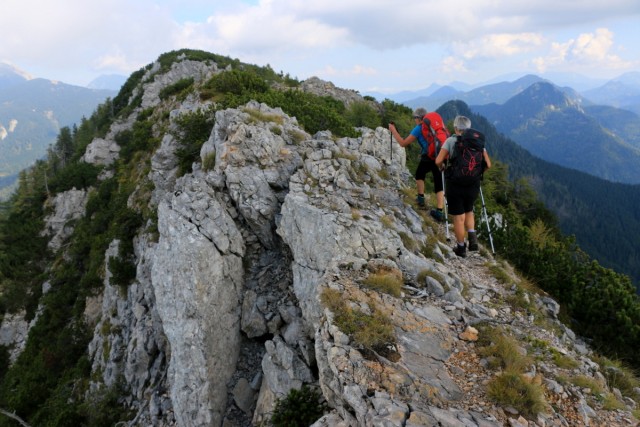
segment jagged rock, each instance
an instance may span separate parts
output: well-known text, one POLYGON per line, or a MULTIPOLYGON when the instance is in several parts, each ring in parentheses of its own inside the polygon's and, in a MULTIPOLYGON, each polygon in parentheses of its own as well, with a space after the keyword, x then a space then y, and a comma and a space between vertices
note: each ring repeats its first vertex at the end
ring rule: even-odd
POLYGON ((462 303, 466 302, 460 291, 456 288, 453 288, 444 294, 443 298, 444 300, 453 303, 462 303))
POLYGON ((81 159, 83 161, 90 164, 107 166, 112 164, 119 156, 120 148, 116 142, 112 140, 108 140, 100 138, 95 138, 87 147, 85 153, 81 159))
POLYGON ((528 421, 523 417, 521 415, 518 419, 510 418, 509 419, 509 426, 512 427, 528 427, 529 425, 528 421))
POLYGON ((265 414, 268 414, 274 406, 277 399, 284 398, 291 389, 300 389, 303 384, 313 383, 315 380, 313 374, 304 362, 297 356, 295 351, 284 342, 279 336, 275 336, 273 340, 267 341, 265 345, 267 352, 262 361, 262 368, 264 375, 253 420, 254 424, 259 424, 265 420, 265 414))
POLYGON ((320 96, 330 96, 341 101, 347 106, 355 102, 364 102, 364 98, 356 92, 352 90, 348 90, 337 88, 333 83, 319 79, 320 78, 314 76, 305 80, 301 84, 301 90, 320 96))
POLYGON ((591 425, 591 419, 597 416, 596 412, 591 408, 583 397, 580 397, 578 404, 578 413, 581 417, 584 424, 588 426, 591 425))
POLYGON ((475 413, 469 413, 451 408, 447 410, 435 407, 430 407, 429 409, 436 421, 435 425, 456 427, 471 426, 478 426, 480 425, 490 427, 499 427, 500 425, 484 418, 482 415, 475 413))
POLYGON ((171 400, 166 394, 160 392, 166 388, 165 380, 166 376, 168 350, 161 322, 155 310, 155 300, 150 281, 147 261, 150 254, 147 241, 141 239, 136 242, 137 249, 141 262, 138 268, 137 281, 128 287, 124 296, 121 287, 111 284, 111 274, 108 267, 109 258, 118 256, 119 241, 115 240, 110 245, 105 256, 105 285, 103 293, 96 301, 101 301, 100 321, 95 325, 93 338, 89 346, 89 352, 92 362, 92 371, 100 373, 100 382, 93 382, 89 392, 93 392, 103 387, 112 387, 122 378, 128 382, 133 397, 139 401, 150 395, 154 396, 148 414, 139 414, 141 421, 148 417, 155 417, 169 421, 173 420, 171 400))
POLYGON ((176 176, 178 168, 178 160, 175 154, 178 144, 173 135, 169 134, 165 134, 158 149, 154 153, 151 160, 151 164, 152 168, 149 174, 150 178, 155 185, 154 196, 154 203, 157 205, 162 196, 173 189, 175 185, 176 176))
POLYGON ((249 383, 245 378, 241 378, 236 385, 233 390, 234 401, 239 408, 246 413, 251 414, 256 398, 256 393, 251 387, 249 383))
POLYGON ((18 313, 12 314, 11 313, 5 314, 0 325, 0 346, 5 346, 9 348, 9 360, 13 364, 25 347, 29 329, 29 323, 25 319, 25 312, 23 311, 18 313))
POLYGON ((414 307, 408 307, 409 311, 413 312, 416 315, 424 318, 428 320, 429 322, 441 325, 449 325, 452 323, 451 320, 439 307, 427 305, 422 306, 414 307))
POLYGON ((165 73, 159 73, 159 62, 146 73, 144 81, 151 79, 152 81, 144 85, 144 90, 142 98, 142 109, 157 106, 160 102, 160 91, 164 88, 173 84, 181 80, 190 78, 199 81, 205 80, 217 72, 217 65, 213 63, 209 65, 199 61, 183 60, 172 64, 170 70, 165 73))
POLYGON ((559 395, 563 393, 564 393, 564 388, 558 383, 554 380, 549 378, 545 378, 545 384, 548 389, 552 392, 559 395))
POLYGON ((546 309, 547 309, 548 313, 554 317, 557 317, 560 311, 560 306, 556 301, 551 298, 545 296, 540 298, 541 301, 546 309))
POLYGON ((426 276, 426 285, 427 291, 428 291, 433 294, 437 297, 442 297, 445 293, 443 286, 437 280, 430 276, 426 276))
POLYGON ((204 181, 193 176, 186 176, 178 181, 179 195, 171 195, 160 203, 158 210, 158 229, 160 237, 152 262, 151 276, 155 291, 158 311, 171 348, 171 357, 168 373, 176 419, 182 425, 219 425, 222 421, 227 402, 226 386, 235 368, 240 346, 241 293, 243 272, 242 259, 244 253, 243 240, 239 231, 223 205, 217 200, 213 191, 204 181))
POLYGON ((73 220, 76 220, 84 216, 85 208, 88 198, 88 194, 86 190, 77 190, 73 189, 57 194, 50 202, 53 207, 53 212, 45 218, 45 227, 41 235, 50 237, 48 244, 49 248, 55 252, 60 249, 65 240, 71 236, 74 229, 73 220))
POLYGON ((264 335, 267 331, 267 324, 265 318, 256 305, 258 297, 254 291, 249 290, 245 293, 242 308, 242 315, 241 328, 244 333, 250 338, 258 337, 264 335))

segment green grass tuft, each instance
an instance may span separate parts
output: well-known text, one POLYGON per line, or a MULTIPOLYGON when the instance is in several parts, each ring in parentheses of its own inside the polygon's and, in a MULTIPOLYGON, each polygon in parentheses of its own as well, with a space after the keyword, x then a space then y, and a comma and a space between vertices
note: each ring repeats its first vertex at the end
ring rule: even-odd
POLYGON ((530 382, 521 374, 510 370, 504 372, 492 380, 488 385, 488 396, 497 403, 503 406, 511 406, 525 416, 532 417, 545 410, 546 404, 542 387, 536 384, 530 382))

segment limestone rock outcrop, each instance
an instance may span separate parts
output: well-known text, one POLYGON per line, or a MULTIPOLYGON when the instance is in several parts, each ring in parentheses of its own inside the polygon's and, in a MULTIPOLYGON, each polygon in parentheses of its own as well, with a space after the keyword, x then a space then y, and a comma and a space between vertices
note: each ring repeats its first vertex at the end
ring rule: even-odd
POLYGON ((86 190, 79 190, 73 189, 56 195, 51 201, 53 208, 53 213, 45 218, 45 228, 41 234, 49 237, 48 245, 51 250, 55 251, 59 250, 62 245, 72 234, 74 229, 73 222, 84 215, 88 194, 86 190))

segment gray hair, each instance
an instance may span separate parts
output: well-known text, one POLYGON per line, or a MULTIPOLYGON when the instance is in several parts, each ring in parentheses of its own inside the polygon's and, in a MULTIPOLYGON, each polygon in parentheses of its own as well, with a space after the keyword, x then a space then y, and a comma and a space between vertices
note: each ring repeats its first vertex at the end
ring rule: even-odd
POLYGON ((413 115, 413 117, 417 117, 421 118, 425 115, 427 114, 427 110, 424 108, 421 107, 414 110, 413 115))
POLYGON ((471 120, 468 118, 464 116, 456 116, 454 120, 454 128, 463 131, 467 129, 471 128, 471 120))

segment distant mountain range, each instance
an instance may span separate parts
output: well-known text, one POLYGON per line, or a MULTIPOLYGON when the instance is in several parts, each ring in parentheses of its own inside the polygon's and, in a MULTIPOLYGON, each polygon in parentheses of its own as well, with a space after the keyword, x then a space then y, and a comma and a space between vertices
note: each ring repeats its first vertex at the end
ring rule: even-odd
POLYGON ((631 73, 627 73, 619 77, 608 82, 602 86, 582 93, 584 97, 597 104, 602 104, 632 111, 640 115, 640 72, 635 72, 631 73))
POLYGON ((494 103, 501 104, 524 90, 532 84, 537 82, 546 81, 540 77, 533 75, 527 75, 512 82, 502 82, 490 84, 466 91, 459 90, 449 85, 441 87, 427 96, 422 96, 402 102, 411 108, 424 107, 430 110, 434 110, 441 105, 451 100, 459 100, 464 102, 469 105, 482 105, 494 103))
POLYGON ((97 107, 109 97, 113 97, 118 93, 113 90, 86 88, 40 78, 33 79, 27 73, 5 64, 0 64, 0 198, 5 198, 20 171, 44 156, 48 147, 55 142, 61 127, 79 124, 83 117, 89 117, 97 107))
POLYGON ((431 110, 449 101, 463 101, 474 111, 489 119, 495 127, 534 155, 550 162, 585 172, 601 178, 616 182, 636 184, 640 183, 640 171, 637 167, 640 157, 640 73, 634 72, 625 74, 598 87, 581 93, 568 86, 561 87, 537 75, 527 75, 514 80, 489 84, 465 91, 449 86, 436 87, 432 85, 422 95, 410 100, 399 101, 410 96, 406 91, 398 95, 396 102, 400 102, 412 108, 423 106, 431 110))
POLYGON ((470 108, 488 119, 499 130, 536 156, 553 163, 588 173, 610 181, 634 184, 640 184, 640 138, 634 131, 640 130, 640 117, 631 112, 610 107, 595 106, 583 108, 581 97, 571 90, 559 88, 548 82, 541 81, 534 83, 502 104, 475 105, 470 108), (617 124, 617 132, 608 127, 610 122, 617 124), (598 119, 598 114, 606 114, 609 120, 598 119))
POLYGON ((399 93, 386 95, 377 93, 368 94, 379 99, 387 98, 406 105, 412 108, 423 107, 433 111, 449 100, 460 100, 470 105, 483 105, 493 103, 501 104, 524 90, 532 84, 538 82, 546 81, 562 88, 566 91, 582 98, 585 105, 606 105, 635 112, 640 115, 640 72, 629 72, 597 86, 582 90, 586 84, 584 80, 571 80, 568 76, 558 75, 553 79, 529 74, 510 80, 506 79, 481 85, 473 86, 456 82, 444 86, 432 84, 426 89, 415 91, 404 91, 399 93))

